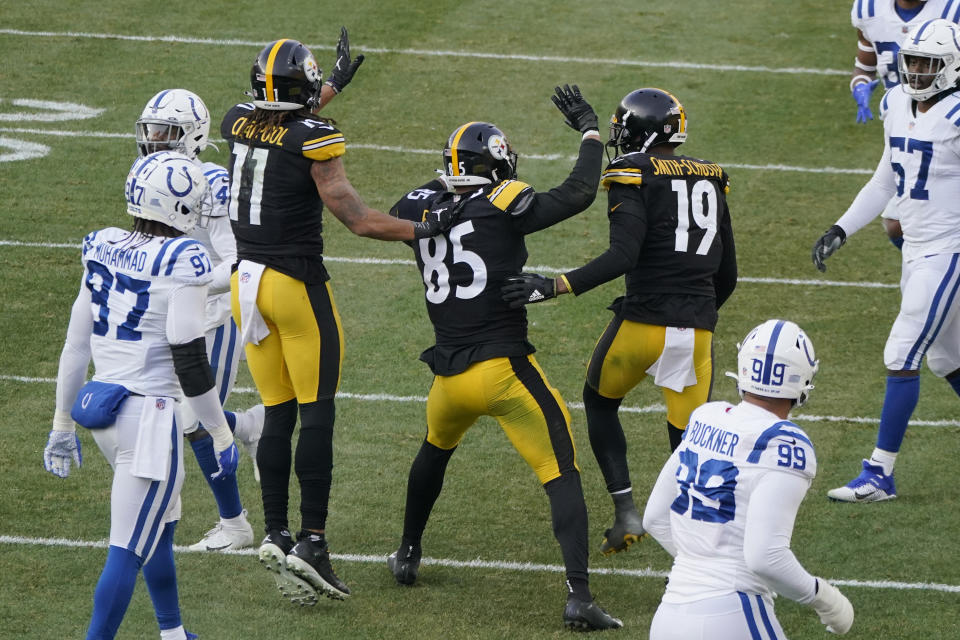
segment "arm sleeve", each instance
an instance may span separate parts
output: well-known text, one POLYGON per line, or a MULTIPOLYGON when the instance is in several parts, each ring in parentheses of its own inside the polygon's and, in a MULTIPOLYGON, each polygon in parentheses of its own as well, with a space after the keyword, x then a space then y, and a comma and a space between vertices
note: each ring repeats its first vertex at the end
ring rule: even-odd
POLYGON ((727 210, 720 228, 720 236, 723 248, 721 260, 715 279, 716 303, 718 310, 733 292, 737 284, 738 273, 734 238, 729 210, 727 210))
POLYGON ((56 413, 68 416, 78 392, 85 382, 91 357, 90 338, 93 328, 93 318, 90 312, 91 296, 86 286, 82 285, 80 291, 72 306, 66 337, 59 361, 56 394, 56 413))
POLYGON ((546 192, 537 192, 526 210, 516 218, 517 229, 525 235, 548 227, 583 211, 591 205, 596 196, 601 170, 603 143, 594 139, 584 139, 581 143, 579 152, 575 166, 563 183, 546 192))
POLYGON ((798 561, 790 548, 792 533, 797 511, 810 485, 810 480, 799 475, 770 471, 760 479, 750 498, 744 534, 744 554, 747 567, 767 582, 774 591, 801 604, 809 604, 815 596, 816 580, 798 561))
POLYGON ((221 451, 229 447, 233 440, 217 391, 214 378, 206 354, 204 334, 204 314, 207 286, 183 285, 173 289, 170 294, 166 330, 176 372, 190 408, 213 438, 215 451, 221 451))
POLYGON ((880 162, 873 176, 862 188, 851 205, 836 223, 843 229, 848 238, 875 218, 882 213, 887 204, 896 191, 895 177, 890 162, 890 146, 886 145, 880 162))
POLYGON ((637 263, 646 234, 647 225, 646 210, 639 190, 632 186, 613 183, 610 188, 608 203, 609 233, 609 247, 605 252, 580 268, 567 272, 564 276, 573 293, 578 295, 625 274, 637 263))
POLYGON ((677 497, 676 478, 676 471, 679 461, 676 453, 673 453, 661 470, 647 501, 643 517, 643 528, 674 558, 678 552, 672 536, 670 521, 670 506, 677 497))
POLYGON ((220 294, 230 290, 230 278, 233 266, 237 261, 236 242, 227 216, 210 218, 209 235, 215 250, 221 261, 213 270, 213 280, 209 286, 209 294, 220 294))

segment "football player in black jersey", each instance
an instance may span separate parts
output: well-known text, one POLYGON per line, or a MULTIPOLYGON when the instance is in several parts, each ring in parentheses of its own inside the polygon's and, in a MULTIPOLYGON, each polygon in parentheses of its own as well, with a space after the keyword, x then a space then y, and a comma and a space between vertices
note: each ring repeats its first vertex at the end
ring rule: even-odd
POLYGON ((418 577, 421 555, 421 538, 432 508, 442 488, 446 465, 466 432, 480 415, 494 416, 520 454, 534 470, 549 497, 554 535, 560 544, 566 569, 568 597, 563 616, 566 626, 584 630, 618 628, 623 624, 594 603, 588 584, 588 538, 587 515, 567 409, 558 391, 550 385, 533 355, 535 350, 527 338, 526 311, 503 302, 500 290, 506 278, 519 272, 528 257, 523 236, 550 226, 586 209, 596 197, 603 148, 597 129, 597 116, 576 87, 565 86, 552 97, 571 127, 583 134, 578 159, 566 181, 547 192, 538 193, 529 185, 516 179, 517 157, 502 131, 487 122, 468 122, 452 132, 443 153, 445 169, 442 177, 408 193, 390 211, 400 219, 418 220, 453 209, 453 224, 446 233, 411 243, 425 286, 426 303, 437 343, 420 356, 436 375, 427 400, 427 435, 410 469, 402 540, 398 550, 389 557, 388 566, 399 583, 409 585, 418 577))
POLYGON ((220 132, 231 148, 229 214, 237 243, 239 264, 231 283, 233 316, 242 333, 249 368, 265 407, 265 423, 257 454, 267 535, 259 550, 259 558, 273 573, 282 593, 298 604, 315 604, 318 592, 339 600, 351 592, 331 568, 325 533, 332 474, 334 399, 340 377, 344 335, 323 260, 322 213, 324 205, 355 234, 385 240, 410 240, 431 235, 439 230, 435 223, 401 221, 366 206, 348 180, 340 157, 345 153, 344 137, 332 122, 315 114, 321 106, 350 82, 363 57, 351 59, 346 34, 342 29, 333 73, 323 82, 313 54, 297 40, 281 39, 267 45, 257 56, 251 70, 252 102, 234 106, 223 119, 220 132), (291 442, 298 415, 302 424, 293 463, 300 484, 302 525, 295 546, 288 529, 288 488, 291 465, 291 442))
POLYGON ((675 154, 675 148, 687 139, 687 115, 682 105, 673 95, 658 89, 642 88, 625 95, 612 117, 608 145, 618 154, 603 172, 601 183, 608 191, 609 249, 584 266, 552 279, 528 272, 512 278, 504 290, 505 299, 515 306, 542 301, 564 293, 580 294, 625 274, 626 293, 609 307, 615 315, 600 338, 589 363, 583 394, 591 445, 615 505, 615 524, 606 531, 601 549, 605 554, 623 551, 643 535, 642 520, 634 504, 626 454, 627 444, 617 412, 625 394, 649 375, 662 390, 667 408, 667 427, 671 450, 677 448, 692 410, 709 399, 712 383, 712 338, 719 309, 736 287, 737 271, 733 233, 725 195, 729 189, 728 175, 717 163, 675 154))

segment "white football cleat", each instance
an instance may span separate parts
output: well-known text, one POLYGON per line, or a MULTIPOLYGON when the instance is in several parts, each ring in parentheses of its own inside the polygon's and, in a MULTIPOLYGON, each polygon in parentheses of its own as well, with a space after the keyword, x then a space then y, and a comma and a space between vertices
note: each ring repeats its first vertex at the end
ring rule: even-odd
POLYGON ((246 509, 238 517, 226 520, 222 519, 198 542, 188 547, 193 551, 220 551, 241 549, 253 546, 254 536, 252 527, 246 519, 246 509))
POLYGON ((885 475, 882 468, 878 465, 872 465, 868 460, 864 459, 862 465, 863 469, 860 475, 845 486, 830 490, 827 495, 831 500, 844 502, 861 503, 890 500, 897 497, 893 474, 885 475))

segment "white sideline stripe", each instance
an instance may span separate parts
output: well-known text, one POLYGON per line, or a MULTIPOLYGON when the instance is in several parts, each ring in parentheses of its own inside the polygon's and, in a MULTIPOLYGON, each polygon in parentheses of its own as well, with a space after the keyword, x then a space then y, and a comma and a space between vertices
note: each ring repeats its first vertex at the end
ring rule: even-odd
MULTIPOLYGON (((665 68, 680 69, 812 75, 850 75, 849 69, 842 70, 793 67, 778 68, 757 66, 693 63, 681 61, 655 61, 615 58, 596 58, 544 55, 491 53, 451 50, 397 49, 359 45, 355 43, 350 46, 354 52, 397 54, 420 56, 450 57, 568 63, 580 63, 588 65, 640 66, 646 68, 665 68)), ((218 39, 172 36, 153 36, 80 32, 29 31, 14 29, 0 29, 0 34, 30 37, 50 37, 108 39, 147 42, 156 42, 226 46, 263 47, 265 42, 233 39, 218 39)), ((335 50, 335 46, 326 44, 306 44, 312 50, 335 50)))
MULTIPOLYGON (((769 164, 763 165, 719 162, 722 167, 736 169, 781 171, 822 174, 841 174, 872 175, 875 170, 858 168, 816 167, 806 167, 778 164, 769 164)), ((0 132, 65 137, 77 137, 134 140, 134 134, 87 131, 53 130, 23 127, 0 127, 0 132)), ((347 148, 394 152, 408 154, 435 155, 439 152, 435 149, 425 149, 409 148, 393 145, 381 145, 349 142, 347 148)), ((556 160, 574 161, 577 156, 562 154, 540 154, 524 153, 523 159, 551 161, 556 160)), ((222 139, 210 138, 214 144, 226 142, 222 139)))
MULTIPOLYGON (((483 560, 479 558, 467 561, 439 558, 423 557, 421 563, 425 565, 453 568, 506 570, 523 572, 557 573, 562 574, 566 571, 562 565, 483 560)), ((861 580, 855 579, 839 579, 829 578, 830 582, 835 585, 881 589, 934 591, 949 593, 960 593, 960 586, 940 583, 861 580)), ((77 548, 107 549, 110 545, 107 540, 92 541, 74 540, 63 538, 42 538, 6 535, 0 535, 0 544, 77 548)), ((594 575, 612 575, 645 578, 667 578, 668 572, 650 568, 636 569, 602 568, 593 566, 589 572, 594 575)), ((331 553, 332 558, 339 561, 372 564, 385 563, 387 555, 353 554, 343 554, 331 553)), ((224 554, 256 557, 258 551, 254 549, 223 551, 224 554)), ((204 551, 192 551, 188 547, 176 545, 173 549, 179 553, 209 553, 204 551)))
MULTIPOLYGON (((336 394, 336 398, 375 402, 424 403, 428 400, 426 396, 400 396, 389 394, 361 394, 340 391, 336 394)), ((879 422, 879 417, 844 416, 803 414, 795 414, 791 418, 798 421, 821 422, 847 422, 861 424, 875 424, 879 422)), ((658 403, 645 406, 621 406, 619 411, 636 414, 666 413, 665 405, 658 403)), ((38 377, 31 377, 0 374, 0 381, 28 383, 56 384, 56 378, 38 377)), ((911 419, 908 426, 923 427, 960 427, 960 420, 925 420, 911 419)), ((251 387, 234 387, 232 393, 253 394, 257 393, 256 389, 251 387)), ((584 410, 583 402, 567 401, 567 406, 572 409, 584 410)))
MULTIPOLYGON (((893 289, 899 289, 899 285, 895 284, 872 282, 849 282, 806 279, 790 279, 739 277, 737 282, 763 284, 813 286, 826 286, 893 289)), ((406 259, 357 258, 349 257, 324 256, 324 261, 335 263, 416 266, 415 261, 406 259)), ((79 250, 81 244, 64 243, 28 242, 8 240, 0 240, 0 246, 46 248, 59 248, 79 250)), ((575 267, 553 267, 545 265, 526 265, 525 270, 551 274, 570 272, 575 267)))

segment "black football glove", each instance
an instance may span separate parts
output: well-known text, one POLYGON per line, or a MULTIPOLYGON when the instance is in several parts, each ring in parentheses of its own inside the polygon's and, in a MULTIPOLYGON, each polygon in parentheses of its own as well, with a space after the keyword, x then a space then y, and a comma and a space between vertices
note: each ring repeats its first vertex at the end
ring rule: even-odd
POLYGON ((564 116, 566 124, 572 128, 584 133, 589 130, 598 130, 598 118, 590 104, 585 101, 577 85, 570 86, 565 84, 564 87, 555 87, 555 95, 550 97, 554 103, 564 116))
POLYGON ((439 202, 435 203, 425 217, 424 221, 414 223, 414 238, 418 239, 432 237, 446 232, 454 225, 460 216, 460 212, 468 198, 463 198, 455 203, 445 198, 439 202))
POLYGON ((839 225, 833 225, 818 239, 813 248, 812 253, 812 260, 817 269, 822 272, 826 271, 824 260, 830 256, 842 246, 846 240, 846 233, 839 225))
POLYGON ((536 303, 556 297, 554 278, 549 278, 533 273, 522 272, 518 275, 507 277, 505 285, 501 288, 502 298, 512 308, 516 309, 528 304, 536 303))
POLYGON ((330 76, 324 81, 338 94, 350 83, 356 71, 364 60, 364 55, 359 55, 351 61, 350 52, 350 48, 347 31, 345 27, 341 27, 341 31, 336 50, 337 57, 330 76))

